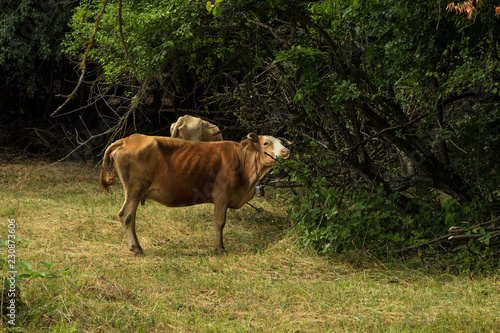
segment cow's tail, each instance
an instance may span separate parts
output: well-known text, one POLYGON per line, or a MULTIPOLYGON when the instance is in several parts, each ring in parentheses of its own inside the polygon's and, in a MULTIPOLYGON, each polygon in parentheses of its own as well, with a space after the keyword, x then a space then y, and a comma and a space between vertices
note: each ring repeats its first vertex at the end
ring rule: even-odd
POLYGON ((124 144, 124 140, 122 139, 115 142, 108 147, 105 152, 103 159, 100 176, 101 191, 105 190, 109 191, 109 187, 114 184, 115 174, 116 174, 114 166, 110 174, 108 171, 108 159, 112 159, 112 152, 124 144))

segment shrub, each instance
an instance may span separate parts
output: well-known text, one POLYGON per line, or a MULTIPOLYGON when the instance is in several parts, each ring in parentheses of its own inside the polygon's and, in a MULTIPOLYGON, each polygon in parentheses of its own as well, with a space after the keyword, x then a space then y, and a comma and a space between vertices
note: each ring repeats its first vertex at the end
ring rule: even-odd
POLYGON ((470 204, 462 204, 456 199, 450 198, 437 191, 430 191, 424 182, 416 180, 412 181, 411 190, 405 194, 405 201, 401 200, 403 194, 395 193, 387 196, 381 188, 373 190, 360 183, 335 184, 332 179, 315 175, 315 171, 311 169, 310 156, 302 154, 293 160, 282 162, 282 168, 286 170, 292 179, 302 185, 299 195, 293 196, 288 205, 288 216, 296 222, 296 231, 303 242, 312 245, 323 254, 364 250, 379 254, 439 237, 448 233, 448 229, 453 226, 469 228, 480 220, 485 204, 476 199, 470 204))

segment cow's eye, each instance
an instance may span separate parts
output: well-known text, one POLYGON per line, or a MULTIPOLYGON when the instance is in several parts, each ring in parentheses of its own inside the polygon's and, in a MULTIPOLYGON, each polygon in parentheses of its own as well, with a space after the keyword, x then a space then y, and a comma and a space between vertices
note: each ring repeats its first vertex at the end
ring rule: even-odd
POLYGON ((266 140, 263 144, 264 146, 268 146, 269 144, 268 140, 267 142, 266 140))

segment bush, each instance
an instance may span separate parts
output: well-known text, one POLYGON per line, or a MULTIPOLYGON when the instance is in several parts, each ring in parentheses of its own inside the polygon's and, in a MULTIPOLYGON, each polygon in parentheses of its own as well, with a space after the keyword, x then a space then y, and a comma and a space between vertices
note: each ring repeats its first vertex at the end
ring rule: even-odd
MULTIPOLYGON (((485 204, 477 200, 468 205, 461 204, 457 199, 450 198, 437 191, 430 191, 423 181, 412 181, 411 191, 405 194, 405 201, 401 200, 403 194, 395 193, 387 196, 381 188, 372 190, 361 183, 343 184, 335 184, 331 179, 316 176, 314 168, 311 168, 311 156, 304 154, 296 156, 295 160, 286 161, 281 165, 289 174, 292 179, 302 185, 300 195, 293 196, 288 205, 289 217, 296 222, 296 231, 302 241, 306 244, 312 245, 324 254, 363 250, 378 254, 416 244, 447 234, 450 227, 457 226, 469 228, 481 219, 485 204)), ((322 160, 324 165, 328 165, 328 159, 315 157, 315 161, 322 160)))

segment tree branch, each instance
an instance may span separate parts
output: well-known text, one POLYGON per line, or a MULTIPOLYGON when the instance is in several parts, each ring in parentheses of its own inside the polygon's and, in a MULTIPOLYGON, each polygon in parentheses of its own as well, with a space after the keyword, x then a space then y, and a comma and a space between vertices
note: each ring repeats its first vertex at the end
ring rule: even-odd
POLYGON ((82 71, 76 87, 74 89, 69 95, 65 96, 66 100, 49 116, 54 117, 69 103, 69 102, 75 95, 82 83, 86 72, 86 62, 90 51, 94 43, 97 32, 98 27, 103 14, 104 14, 106 5, 108 0, 103 0, 102 2, 103 4, 101 10, 96 18, 96 19, 90 40, 85 43, 87 47, 85 52, 81 63, 82 71))

